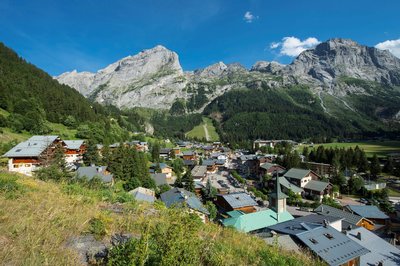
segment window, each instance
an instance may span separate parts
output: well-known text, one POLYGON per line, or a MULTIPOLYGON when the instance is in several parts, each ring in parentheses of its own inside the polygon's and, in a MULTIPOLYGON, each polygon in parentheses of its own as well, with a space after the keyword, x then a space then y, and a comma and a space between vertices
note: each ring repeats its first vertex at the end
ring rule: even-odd
POLYGON ((330 240, 334 238, 331 234, 327 233, 325 233, 324 236, 329 239, 330 239, 330 240))
POLYGON ((31 167, 31 164, 25 164, 25 167, 31 167))
POLYGON ((308 239, 314 244, 317 244, 319 242, 313 238, 308 239))
POLYGON ((19 168, 19 165, 18 164, 14 164, 13 167, 15 168, 19 168))

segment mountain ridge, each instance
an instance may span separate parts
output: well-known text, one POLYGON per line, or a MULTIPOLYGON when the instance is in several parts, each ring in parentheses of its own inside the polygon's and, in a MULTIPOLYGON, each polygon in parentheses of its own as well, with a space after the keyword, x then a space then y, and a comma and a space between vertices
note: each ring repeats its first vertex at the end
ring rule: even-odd
POLYGON ((94 73, 73 71, 64 73, 54 78, 61 83, 66 84, 76 89, 84 95, 100 103, 113 104, 120 108, 145 107, 160 109, 170 109, 176 99, 182 99, 188 102, 194 94, 192 88, 200 86, 192 84, 207 83, 212 85, 217 84, 213 91, 207 94, 207 101, 210 102, 227 91, 241 86, 245 88, 248 84, 244 82, 239 86, 235 86, 238 80, 234 76, 247 76, 254 84, 258 80, 262 80, 272 87, 279 87, 300 84, 309 85, 315 94, 324 91, 329 94, 341 97, 349 93, 365 93, 365 89, 347 85, 340 81, 342 77, 355 78, 379 83, 390 86, 400 86, 400 60, 387 51, 361 45, 350 39, 333 38, 301 53, 291 64, 283 65, 277 62, 257 61, 249 70, 238 64, 226 64, 221 61, 201 69, 193 71, 183 71, 177 54, 161 45, 121 59, 94 73), (261 76, 254 73, 262 73, 270 76, 261 76), (276 82, 267 82, 272 79, 276 82))

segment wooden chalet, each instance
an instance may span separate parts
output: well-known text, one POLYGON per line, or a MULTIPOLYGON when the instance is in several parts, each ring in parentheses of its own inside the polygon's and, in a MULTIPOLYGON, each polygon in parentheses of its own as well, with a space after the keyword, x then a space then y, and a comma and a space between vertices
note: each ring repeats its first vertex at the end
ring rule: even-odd
POLYGON ((33 136, 26 141, 20 143, 14 147, 2 156, 8 158, 8 170, 13 172, 17 172, 23 174, 31 176, 35 170, 42 166, 46 166, 49 165, 54 157, 54 154, 57 147, 62 147, 63 149, 67 148, 65 142, 61 140, 58 136, 33 136))
POLYGON ((83 161, 83 156, 85 153, 87 148, 86 144, 84 140, 65 140, 66 147, 65 152, 65 159, 67 163, 82 163, 83 161))

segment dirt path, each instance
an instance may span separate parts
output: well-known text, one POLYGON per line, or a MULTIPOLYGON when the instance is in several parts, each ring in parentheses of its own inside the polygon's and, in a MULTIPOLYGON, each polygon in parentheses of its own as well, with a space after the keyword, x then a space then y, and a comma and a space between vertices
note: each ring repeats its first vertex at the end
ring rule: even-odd
POLYGON ((209 141, 210 139, 207 126, 206 124, 203 124, 203 126, 205 134, 206 141, 209 141))

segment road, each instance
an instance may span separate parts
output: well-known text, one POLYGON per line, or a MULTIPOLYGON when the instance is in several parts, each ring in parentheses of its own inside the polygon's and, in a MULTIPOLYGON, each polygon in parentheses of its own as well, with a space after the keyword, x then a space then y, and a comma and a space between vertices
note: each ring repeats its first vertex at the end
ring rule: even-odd
POLYGON ((209 141, 210 139, 208 129, 206 124, 203 124, 203 126, 205 134, 206 141, 209 141))

